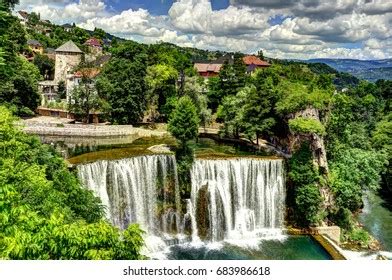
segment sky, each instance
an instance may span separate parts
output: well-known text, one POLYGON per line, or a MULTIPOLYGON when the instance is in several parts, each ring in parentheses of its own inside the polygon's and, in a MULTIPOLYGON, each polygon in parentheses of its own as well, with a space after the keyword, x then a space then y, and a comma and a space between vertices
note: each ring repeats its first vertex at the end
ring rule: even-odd
POLYGON ((20 0, 20 4, 14 9, 40 13, 42 19, 47 19, 57 24, 72 23, 87 29, 101 28, 113 35, 146 43, 154 43, 158 41, 165 41, 184 46, 211 50, 238 51, 251 54, 262 49, 265 55, 275 58, 298 59, 325 58, 379 59, 392 58, 392 0, 224 0, 53 0, 20 0))

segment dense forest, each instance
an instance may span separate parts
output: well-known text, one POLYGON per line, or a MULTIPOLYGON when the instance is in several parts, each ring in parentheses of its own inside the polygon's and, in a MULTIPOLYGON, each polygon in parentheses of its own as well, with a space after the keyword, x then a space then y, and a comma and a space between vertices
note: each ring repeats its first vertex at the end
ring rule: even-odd
MULTIPOLYGON (((218 76, 207 80, 198 76, 193 61, 219 58, 223 53, 179 47, 168 43, 142 44, 110 37, 113 42, 104 49, 112 58, 103 67, 91 92, 87 93, 80 87, 73 97, 95 94, 88 107, 105 112, 107 120, 113 124, 136 124, 145 119, 153 124, 159 122, 168 123, 168 129, 179 142, 177 155, 181 183, 186 185, 193 154, 191 142, 197 138, 199 126, 219 124, 221 136, 237 139, 241 138, 257 145, 262 138, 289 156, 288 165, 288 220, 293 226, 306 227, 324 224, 338 224, 344 231, 343 240, 361 243, 365 246, 371 239, 356 221, 356 216, 363 206, 362 196, 368 191, 381 191, 392 200, 391 176, 392 144, 392 117, 391 104, 392 82, 381 80, 371 83, 337 71, 322 63, 306 63, 269 59, 272 66, 247 75, 242 53, 233 53, 233 63, 225 62, 218 76)), ((56 47, 71 39, 83 49, 83 42, 92 35, 101 39, 110 39, 104 31, 96 30, 92 33, 76 27, 69 33, 61 27, 47 23, 52 30, 49 37, 34 31, 28 32, 10 12, 16 1, 3 1, 0 10, 0 143, 2 153, 0 157, 0 258, 21 259, 141 259, 140 250, 143 244, 140 228, 131 225, 125 232, 115 228, 103 219, 103 208, 90 192, 82 189, 75 175, 68 170, 63 160, 50 147, 40 144, 36 138, 24 134, 16 125, 15 116, 33 115, 40 101, 37 83, 44 78, 49 62, 43 63, 43 58, 29 63, 21 54, 29 51, 26 44, 28 38, 40 40, 46 47, 56 47)))

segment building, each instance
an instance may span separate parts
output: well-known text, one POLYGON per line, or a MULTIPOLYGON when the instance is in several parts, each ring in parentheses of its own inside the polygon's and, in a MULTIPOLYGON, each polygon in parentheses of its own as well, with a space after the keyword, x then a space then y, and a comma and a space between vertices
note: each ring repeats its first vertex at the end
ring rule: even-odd
POLYGON ((55 75, 54 80, 50 80, 42 81, 38 83, 39 92, 41 93, 41 106, 45 106, 49 102, 56 101, 58 98, 58 85, 60 81, 64 81, 66 84, 68 75, 72 73, 73 69, 79 65, 83 52, 71 41, 67 42, 55 50, 51 49, 47 49, 48 56, 55 58, 55 75))
MULTIPOLYGON (((225 55, 213 61, 203 62, 198 62, 194 64, 194 66, 199 75, 206 78, 218 76, 221 69, 224 63, 233 64, 234 62, 234 56, 231 54, 225 54, 225 55)), ((248 74, 252 72, 258 68, 266 68, 272 66, 267 62, 262 60, 255 56, 249 55, 243 57, 243 61, 246 66, 246 71, 248 74)))
POLYGON ((272 65, 267 62, 262 60, 256 56, 250 55, 243 57, 243 60, 245 64, 247 67, 247 73, 250 73, 254 71, 259 68, 267 68, 271 66, 272 65))
POLYGON ((28 21, 28 18, 29 14, 25 11, 18 11, 16 15, 22 25, 26 25, 28 21))
POLYGON ((68 23, 63 25, 62 26, 64 30, 64 31, 68 32, 72 31, 72 30, 74 26, 68 23))
POLYGON ((208 63, 195 63, 194 66, 199 75, 205 78, 215 77, 218 76, 218 75, 223 64, 213 63, 214 62, 208 63))
POLYGON ((88 48, 89 52, 93 54, 98 55, 102 54, 102 50, 103 50, 102 46, 101 41, 95 38, 90 38, 83 44, 86 45, 88 48))
POLYGON ((90 85, 94 85, 95 83, 95 79, 99 74, 101 70, 98 68, 87 68, 68 75, 66 83, 66 96, 67 102, 71 101, 72 90, 76 87, 81 84, 82 78, 86 78, 86 82, 90 83, 90 85))
POLYGON ((43 106, 47 105, 48 102, 51 102, 56 101, 57 97, 57 90, 58 84, 56 81, 52 80, 48 80, 44 81, 38 82, 38 87, 39 91, 41 94, 41 106, 43 106))
POLYGON ((81 61, 83 52, 78 48, 74 42, 69 41, 64 44, 55 50, 56 57, 55 62, 55 76, 54 80, 58 83, 60 81, 66 81, 69 74, 72 73, 73 69, 79 65, 81 61))
POLYGON ((27 41, 27 44, 32 51, 36 54, 39 53, 39 54, 43 54, 44 50, 44 49, 42 45, 39 41, 32 39, 31 39, 27 41))
POLYGON ((55 60, 55 54, 56 56, 55 49, 53 48, 46 48, 45 50, 45 54, 51 59, 55 60))

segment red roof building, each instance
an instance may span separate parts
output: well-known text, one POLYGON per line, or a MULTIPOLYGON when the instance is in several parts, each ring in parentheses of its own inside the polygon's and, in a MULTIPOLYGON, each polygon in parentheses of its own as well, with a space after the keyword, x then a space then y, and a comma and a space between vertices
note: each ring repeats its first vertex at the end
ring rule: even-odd
POLYGON ((266 68, 271 66, 272 65, 267 62, 262 60, 256 56, 251 55, 243 57, 243 62, 246 64, 247 68, 247 73, 250 73, 254 71, 255 69, 260 68, 266 68))
POLYGON ((220 70, 223 65, 222 64, 214 63, 195 63, 194 67, 195 67, 200 76, 207 78, 212 77, 214 77, 218 76, 220 70))
POLYGON ((101 54, 102 52, 102 45, 100 40, 96 38, 90 38, 83 44, 85 45, 89 48, 90 52, 94 54, 101 54))
POLYGON ((91 38, 87 40, 84 44, 88 46, 97 47, 102 47, 100 40, 99 40, 95 38, 91 38))
MULTIPOLYGON (((235 63, 233 57, 229 55, 226 55, 216 60, 209 62, 205 62, 195 63, 194 66, 199 75, 206 78, 219 76, 218 75, 222 67, 224 62, 229 62, 227 63, 231 64, 235 63)), ((267 62, 262 60, 256 56, 250 55, 243 57, 243 61, 247 68, 246 72, 249 73, 253 72, 256 68, 266 68, 272 65, 267 62)))

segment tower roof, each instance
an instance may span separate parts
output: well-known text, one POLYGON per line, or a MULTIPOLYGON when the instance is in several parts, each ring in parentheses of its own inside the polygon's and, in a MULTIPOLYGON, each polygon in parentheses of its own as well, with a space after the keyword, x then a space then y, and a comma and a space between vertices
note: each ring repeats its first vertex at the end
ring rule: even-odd
POLYGON ((77 53, 83 53, 74 42, 70 40, 58 48, 57 47, 56 52, 60 52, 77 53))

